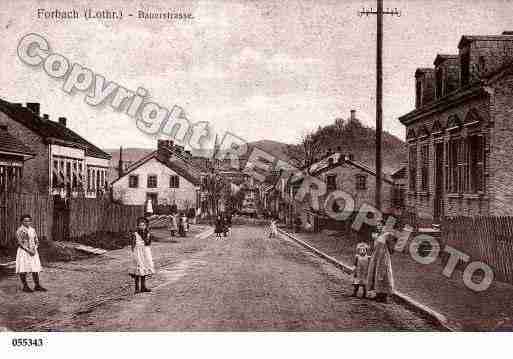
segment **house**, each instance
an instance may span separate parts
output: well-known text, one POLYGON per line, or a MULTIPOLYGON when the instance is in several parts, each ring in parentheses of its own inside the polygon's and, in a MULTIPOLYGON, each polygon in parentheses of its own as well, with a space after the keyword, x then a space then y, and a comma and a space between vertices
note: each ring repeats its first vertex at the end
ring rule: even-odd
MULTIPOLYGON (((331 208, 324 208, 325 202, 329 195, 335 191, 342 191, 350 195, 354 202, 354 206, 351 210, 353 213, 365 204, 372 206, 375 200, 376 172, 367 166, 354 160, 351 154, 333 153, 329 153, 324 158, 310 166, 307 171, 309 175, 317 178, 326 184, 326 194, 320 197, 319 209, 314 208, 307 198, 304 202, 295 201, 291 203, 294 208, 291 211, 294 216, 299 216, 303 224, 308 222, 313 225, 314 217, 326 217, 330 211, 337 212, 342 211, 342 209, 337 201, 330 202, 331 208)), ((394 183, 388 174, 384 174, 382 181, 382 212, 386 214, 395 212, 392 200, 394 188, 394 183)), ((291 177, 288 182, 289 198, 295 198, 304 180, 304 176, 296 176, 291 177)))
POLYGON ((67 120, 64 116, 55 121, 51 121, 47 115, 40 116, 40 103, 28 103, 24 106, 18 103, 11 103, 0 99, 0 123, 6 126, 11 134, 34 153, 34 158, 25 164, 21 181, 23 190, 29 192, 54 195, 95 197, 106 194, 108 190, 107 173, 109 167, 110 155, 101 150, 67 127, 67 120))
POLYGON ((452 55, 439 54, 435 58, 433 68, 418 68, 415 73, 415 109, 398 119, 406 128, 408 163, 407 175, 408 185, 406 201, 408 206, 416 209, 420 218, 438 221, 443 217, 462 216, 496 216, 513 215, 513 122, 511 116, 513 112, 513 31, 494 36, 462 36, 458 46, 458 54, 452 55))
POLYGON ((135 162, 117 179, 112 182, 113 198, 127 205, 142 205, 151 200, 154 209, 158 205, 176 205, 179 210, 190 208, 198 208, 202 172, 189 162, 190 153, 184 151, 183 147, 175 145, 172 141, 158 140, 157 149, 135 162))
POLYGON ((22 141, 12 135, 8 131, 8 125, 0 122, 0 193, 13 192, 22 192, 22 182, 24 162, 29 159, 33 158, 35 154, 28 146, 24 145, 22 141))

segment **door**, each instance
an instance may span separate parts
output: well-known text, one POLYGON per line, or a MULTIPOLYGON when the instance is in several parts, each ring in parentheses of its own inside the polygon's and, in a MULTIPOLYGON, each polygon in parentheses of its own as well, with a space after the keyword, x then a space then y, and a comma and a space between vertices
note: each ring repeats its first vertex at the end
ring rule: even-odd
POLYGON ((147 198, 146 205, 147 206, 145 209, 146 212, 153 214, 157 213, 158 194, 156 193, 147 193, 146 200, 147 198), (148 202, 151 202, 151 208, 148 204, 148 202))
POLYGON ((443 164, 443 143, 435 143, 435 182, 434 205, 434 220, 439 222, 443 216, 444 212, 443 203, 443 187, 443 164))

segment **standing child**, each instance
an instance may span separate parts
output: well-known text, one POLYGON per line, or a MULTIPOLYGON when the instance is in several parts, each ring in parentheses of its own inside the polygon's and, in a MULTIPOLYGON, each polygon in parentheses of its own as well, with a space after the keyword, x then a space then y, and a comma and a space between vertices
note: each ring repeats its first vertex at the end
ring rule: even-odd
POLYGON ((146 287, 146 277, 155 273, 153 260, 151 250, 151 237, 148 226, 148 220, 141 216, 137 221, 137 230, 133 233, 131 243, 131 249, 133 262, 133 266, 130 271, 130 275, 135 279, 135 293, 144 292, 151 292, 151 290, 146 287))
POLYGON ((277 229, 276 220, 274 219, 272 219, 270 223, 269 232, 269 238, 273 238, 277 237, 278 233, 277 229))
POLYGON ((354 278, 353 283, 354 289, 353 296, 357 297, 358 290, 360 286, 363 288, 363 298, 367 297, 366 296, 367 284, 367 279, 370 256, 367 253, 368 249, 368 245, 364 243, 359 243, 356 248, 357 248, 357 252, 355 257, 355 261, 354 278))
POLYGON ((223 219, 221 215, 218 215, 215 222, 215 229, 216 237, 221 237, 221 234, 224 233, 224 223, 223 219))
POLYGON ((42 269, 38 252, 39 241, 35 230, 32 226, 32 219, 30 215, 23 215, 21 218, 21 225, 16 232, 16 236, 18 244, 16 260, 16 273, 19 274, 23 287, 23 292, 43 291, 47 290, 39 284, 39 273, 42 269), (27 273, 31 273, 35 286, 33 291, 28 285, 26 277, 27 273))

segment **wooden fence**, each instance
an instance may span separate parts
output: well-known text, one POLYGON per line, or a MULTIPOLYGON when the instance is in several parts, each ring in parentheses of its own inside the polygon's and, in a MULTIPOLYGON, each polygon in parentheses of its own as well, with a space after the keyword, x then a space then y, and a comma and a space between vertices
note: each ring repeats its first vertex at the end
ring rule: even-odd
POLYGON ((470 256, 470 261, 481 261, 491 266, 494 271, 496 277, 500 280, 506 282, 513 283, 513 217, 458 217, 441 220, 441 232, 440 243, 442 246, 449 245, 470 256))
POLYGON ((130 206, 113 203, 107 200, 99 199, 75 198, 69 201, 69 239, 71 239, 99 232, 114 232, 118 233, 127 231, 136 227, 136 221, 138 217, 143 216, 144 212, 143 206, 130 206))
POLYGON ((20 225, 20 219, 23 214, 28 214, 32 216, 33 224, 40 238, 44 237, 59 241, 68 240, 100 232, 107 232, 122 233, 135 228, 137 218, 143 215, 143 206, 129 206, 113 203, 105 199, 72 198, 66 202, 56 200, 52 197, 38 194, 6 193, 0 193, 0 247, 12 248, 16 246, 15 232, 20 225))
POLYGON ((45 196, 36 194, 10 193, 2 192, 0 196, 0 246, 10 248, 16 247, 15 234, 17 229, 21 224, 20 219, 22 215, 27 214, 31 215, 33 221, 33 225, 40 237, 45 237, 50 238, 52 233, 53 217, 53 198, 49 196, 45 196))

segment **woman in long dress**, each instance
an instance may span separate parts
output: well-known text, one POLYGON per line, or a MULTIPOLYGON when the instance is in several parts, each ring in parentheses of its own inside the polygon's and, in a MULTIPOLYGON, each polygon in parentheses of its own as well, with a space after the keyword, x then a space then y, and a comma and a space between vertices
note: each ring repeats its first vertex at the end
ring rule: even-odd
POLYGON ((144 292, 151 292, 151 290, 146 287, 146 277, 154 274, 155 272, 151 249, 151 236, 148 227, 148 220, 142 217, 137 220, 137 230, 132 235, 131 247, 132 261, 132 266, 129 273, 135 280, 135 293, 144 292))
POLYGON ((168 226, 168 230, 170 231, 172 237, 174 237, 175 236, 178 229, 176 216, 175 214, 171 214, 168 226))
POLYGON ((394 289, 394 281, 391 260, 391 255, 393 248, 394 236, 389 232, 385 232, 378 235, 377 239, 375 240, 373 253, 369 263, 367 282, 368 290, 376 292, 376 300, 382 302, 387 302, 387 296, 393 293, 394 289))
POLYGON ((16 273, 19 274, 23 287, 23 292, 43 291, 47 290, 39 284, 39 273, 42 269, 38 252, 39 241, 35 230, 32 226, 32 219, 30 215, 23 215, 21 219, 22 224, 21 225, 16 232, 16 236, 18 245, 16 260, 16 273), (33 291, 28 285, 27 280, 27 273, 31 273, 35 286, 33 291))

